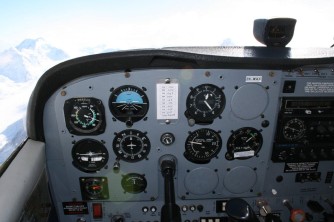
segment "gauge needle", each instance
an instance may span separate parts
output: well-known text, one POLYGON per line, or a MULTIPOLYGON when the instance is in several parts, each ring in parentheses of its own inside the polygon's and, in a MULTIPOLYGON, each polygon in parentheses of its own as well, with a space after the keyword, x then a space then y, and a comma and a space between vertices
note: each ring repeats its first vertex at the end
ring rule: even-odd
POLYGON ((191 144, 195 144, 202 145, 202 143, 198 142, 190 141, 191 144))
POLYGON ((209 104, 205 99, 204 102, 209 109, 212 110, 211 106, 209 104))
POLYGON ((286 126, 285 129, 291 129, 289 130, 300 132, 302 130, 298 130, 294 128, 286 126))
MULTIPOLYGON (((93 117, 86 115, 83 116, 86 118, 95 119, 93 117)), ((98 121, 100 120, 96 119, 94 120, 98 121)))

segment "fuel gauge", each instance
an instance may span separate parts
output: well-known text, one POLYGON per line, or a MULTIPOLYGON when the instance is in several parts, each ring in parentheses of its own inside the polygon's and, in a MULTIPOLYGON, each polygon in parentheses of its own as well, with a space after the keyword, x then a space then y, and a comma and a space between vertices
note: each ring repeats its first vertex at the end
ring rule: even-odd
POLYGON ((147 181, 144 175, 143 175, 136 173, 131 173, 124 175, 121 182, 122 187, 124 190, 124 192, 135 194, 139 193, 144 192, 147 186, 147 181))

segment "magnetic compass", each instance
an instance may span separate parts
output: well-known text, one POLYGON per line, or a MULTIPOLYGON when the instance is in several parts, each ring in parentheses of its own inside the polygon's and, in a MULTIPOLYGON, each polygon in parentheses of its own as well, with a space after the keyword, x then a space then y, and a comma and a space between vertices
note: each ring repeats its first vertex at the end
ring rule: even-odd
POLYGON ((125 85, 113 90, 113 91, 109 99, 109 107, 111 112, 115 118, 121 121, 126 123, 128 126, 132 126, 134 122, 141 120, 146 114, 149 108, 148 99, 144 91, 138 87, 130 85, 125 85))
POLYGON ((113 141, 113 149, 118 158, 128 162, 136 162, 146 158, 150 151, 150 142, 146 134, 137 130, 132 130, 128 129, 130 130, 125 130, 115 134, 116 135, 113 141))
POLYGON ((229 138, 227 142, 227 150, 226 157, 228 160, 237 159, 246 159, 250 158, 254 156, 258 153, 262 146, 263 140, 262 136, 259 130, 256 129, 251 127, 244 127, 232 132, 232 134, 229 138))
POLYGON ((64 110, 66 121, 66 125, 70 133, 77 135, 89 134, 94 135, 103 133, 105 129, 104 107, 101 100, 93 98, 71 98, 73 99, 66 100, 64 106, 64 110))
POLYGON ((203 84, 191 89, 191 91, 188 95, 186 103, 187 108, 186 115, 188 119, 191 118, 198 122, 204 123, 208 122, 212 122, 215 118, 219 117, 223 111, 225 106, 225 96, 221 88, 211 84, 203 84))
POLYGON ((73 165, 83 172, 96 172, 103 168, 107 163, 108 161, 109 156, 108 151, 104 145, 100 142, 96 140, 90 139, 84 139, 79 141, 73 146, 72 151, 73 165))
POLYGON ((222 141, 218 131, 217 132, 211 129, 207 128, 202 128, 190 133, 186 140, 185 145, 185 151, 184 156, 190 161, 196 163, 207 163, 214 157, 216 157, 221 149, 222 145, 222 141))

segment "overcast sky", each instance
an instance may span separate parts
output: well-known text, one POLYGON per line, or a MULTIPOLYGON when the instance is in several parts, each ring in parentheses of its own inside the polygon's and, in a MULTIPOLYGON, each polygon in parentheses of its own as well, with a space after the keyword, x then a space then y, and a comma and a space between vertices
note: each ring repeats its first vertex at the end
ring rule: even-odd
POLYGON ((296 18, 297 22, 294 39, 288 46, 293 47, 328 47, 334 43, 334 15, 333 11, 334 5, 334 0, 201 0, 170 0, 166 1, 148 0, 59 0, 55 1, 43 0, 0 0, 0 52, 12 46, 16 46, 26 38, 43 38, 48 42, 70 53, 74 53, 83 48, 104 45, 109 48, 120 49, 146 48, 172 46, 211 46, 220 45, 227 39, 231 39, 235 45, 259 45, 253 37, 252 30, 253 20, 257 18, 290 17, 296 18))

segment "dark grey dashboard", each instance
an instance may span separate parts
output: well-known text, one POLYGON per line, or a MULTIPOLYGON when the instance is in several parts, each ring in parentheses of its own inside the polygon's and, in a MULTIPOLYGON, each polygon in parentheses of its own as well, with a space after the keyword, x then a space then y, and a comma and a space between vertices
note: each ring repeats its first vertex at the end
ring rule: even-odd
POLYGON ((182 221, 202 222, 231 221, 225 207, 230 200, 244 200, 253 210, 261 222, 269 212, 287 222, 291 215, 324 222, 333 211, 334 109, 334 53, 330 50, 318 50, 316 54, 305 54, 289 49, 247 48, 171 48, 162 50, 131 51, 89 56, 66 62, 51 69, 42 77, 30 101, 28 133, 32 139, 45 141, 48 175, 52 197, 60 221, 161 221, 161 208, 165 202, 164 179, 160 165, 164 158, 172 158, 176 167, 173 178, 175 201, 180 208, 182 221), (291 212, 286 206, 287 200, 293 208, 303 210, 291 212), (314 205, 324 207, 319 211, 314 205), (293 55, 303 56, 294 59, 293 55))

